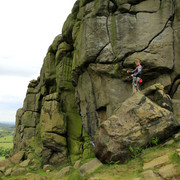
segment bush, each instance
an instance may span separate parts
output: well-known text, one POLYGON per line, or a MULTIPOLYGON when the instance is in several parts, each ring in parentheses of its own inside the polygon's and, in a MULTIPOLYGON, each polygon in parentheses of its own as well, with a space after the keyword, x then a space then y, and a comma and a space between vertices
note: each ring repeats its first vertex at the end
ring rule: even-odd
POLYGON ((3 157, 10 154, 13 150, 12 148, 6 148, 0 147, 0 156, 4 156, 3 157))

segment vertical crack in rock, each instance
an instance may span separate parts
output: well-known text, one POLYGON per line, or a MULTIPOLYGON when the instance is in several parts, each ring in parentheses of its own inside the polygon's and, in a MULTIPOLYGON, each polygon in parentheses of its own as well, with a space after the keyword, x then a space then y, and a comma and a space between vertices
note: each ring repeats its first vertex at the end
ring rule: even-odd
POLYGON ((173 26, 173 24, 175 13, 175 0, 172 0, 172 8, 173 16, 171 24, 171 26, 173 33, 173 70, 175 67, 175 34, 173 26))
MULTIPOLYGON (((109 15, 106 20, 106 22, 107 34, 109 39, 109 43, 111 46, 112 47, 111 41, 109 27, 108 28, 109 15)), ((115 52, 114 54, 114 49, 112 48, 112 52, 116 60, 115 52)))
MULTIPOLYGON (((92 86, 92 94, 94 98, 94 105, 96 110, 97 108, 97 104, 96 100, 95 91, 94 92, 95 88, 92 80, 91 72, 90 74, 89 71, 87 71, 88 75, 89 75, 92 86)), ((95 122, 96 120, 96 129, 94 129, 94 130, 95 133, 97 129, 99 125, 97 116, 95 113, 96 118, 95 122)), ((96 134, 94 133, 92 133, 91 131, 91 135, 93 136, 96 134)), ((90 124, 91 124, 91 123, 90 122, 90 124)))
POLYGON ((146 47, 140 50, 130 52, 126 53, 122 59, 120 61, 124 62, 122 64, 124 68, 124 63, 125 59, 129 57, 131 55, 135 53, 143 52, 144 51, 148 48, 149 48, 150 45, 153 40, 165 31, 165 30, 168 26, 169 22, 172 22, 174 18, 174 12, 169 18, 160 32, 158 33, 151 39, 146 47))

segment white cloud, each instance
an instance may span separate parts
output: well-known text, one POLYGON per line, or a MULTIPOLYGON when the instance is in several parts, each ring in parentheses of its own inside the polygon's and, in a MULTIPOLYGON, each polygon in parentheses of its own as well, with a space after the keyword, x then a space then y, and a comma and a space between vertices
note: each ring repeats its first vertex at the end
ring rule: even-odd
POLYGON ((65 1, 55 0, 6 0, 4 1, 0 1, 0 26, 1 24, 0 33, 0 121, 14 121, 15 113, 17 109, 22 107, 23 101, 24 100, 28 84, 31 79, 36 79, 39 75, 42 64, 48 48, 52 42, 56 35, 61 34, 61 31, 63 24, 70 13, 73 6, 76 0, 69 0, 65 1))

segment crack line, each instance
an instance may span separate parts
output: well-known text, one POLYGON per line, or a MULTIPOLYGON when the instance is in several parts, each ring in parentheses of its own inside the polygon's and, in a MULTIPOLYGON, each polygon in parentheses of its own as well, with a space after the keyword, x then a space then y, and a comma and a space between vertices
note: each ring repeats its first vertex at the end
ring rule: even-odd
POLYGON ((138 50, 126 53, 122 59, 119 61, 123 61, 122 65, 124 68, 124 62, 126 58, 135 53, 143 52, 144 51, 148 48, 149 48, 150 45, 152 41, 162 33, 163 33, 166 28, 167 28, 169 21, 173 21, 174 17, 174 12, 168 19, 161 31, 158 33, 151 39, 146 47, 140 50, 138 50))

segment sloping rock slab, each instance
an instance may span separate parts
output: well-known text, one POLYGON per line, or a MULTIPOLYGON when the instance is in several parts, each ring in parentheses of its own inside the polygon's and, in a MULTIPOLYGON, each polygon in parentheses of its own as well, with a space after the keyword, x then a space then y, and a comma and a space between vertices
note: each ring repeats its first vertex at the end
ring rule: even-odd
POLYGON ((72 170, 74 168, 71 166, 67 166, 69 167, 66 167, 62 169, 57 173, 56 172, 55 179, 55 180, 59 180, 60 178, 64 176, 72 170))
POLYGON ((142 173, 142 174, 146 180, 162 180, 162 178, 157 176, 158 175, 154 174, 155 173, 151 170, 148 170, 142 173))
POLYGON ((6 176, 10 176, 12 172, 12 168, 9 168, 9 170, 8 168, 4 174, 6 176))
POLYGON ((11 162, 15 164, 19 164, 22 159, 23 159, 25 152, 23 151, 19 151, 19 152, 13 155, 10 159, 11 162))
POLYGON ((169 162, 169 156, 168 155, 164 155, 164 156, 159 157, 147 163, 145 163, 143 169, 145 170, 146 169, 150 169, 164 164, 168 162, 169 162))
POLYGON ((5 172, 6 168, 4 167, 0 167, 0 172, 5 172))
POLYGON ((19 169, 15 169, 11 174, 12 176, 16 176, 24 174, 26 171, 24 168, 17 168, 19 169))
POLYGON ((12 163, 7 159, 0 161, 0 167, 2 167, 6 168, 12 166, 12 163))
POLYGON ((171 164, 164 166, 160 168, 159 173, 163 178, 169 178, 175 176, 177 173, 177 167, 176 169, 175 165, 171 164))
POLYGON ((90 161, 81 166, 79 170, 80 175, 83 176, 87 174, 89 174, 93 172, 103 164, 97 159, 94 159, 90 161))
POLYGON ((25 167, 29 165, 31 161, 32 160, 28 159, 20 163, 20 166, 25 167))
POLYGON ((145 146, 152 142, 152 138, 158 137, 160 141, 169 137, 175 133, 179 127, 179 124, 174 117, 172 112, 164 107, 161 106, 160 100, 161 95, 157 98, 152 98, 158 94, 163 94, 161 85, 157 85, 152 87, 156 87, 153 91, 149 88, 150 92, 148 94, 148 89, 144 91, 147 96, 140 92, 136 93, 131 97, 122 103, 120 107, 116 109, 113 115, 102 123, 99 128, 96 136, 95 143, 95 153, 98 158, 103 162, 112 161, 119 161, 122 163, 131 158, 132 154, 129 149, 131 147, 134 149, 145 146), (158 98, 158 102, 154 101, 158 98))

